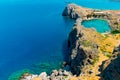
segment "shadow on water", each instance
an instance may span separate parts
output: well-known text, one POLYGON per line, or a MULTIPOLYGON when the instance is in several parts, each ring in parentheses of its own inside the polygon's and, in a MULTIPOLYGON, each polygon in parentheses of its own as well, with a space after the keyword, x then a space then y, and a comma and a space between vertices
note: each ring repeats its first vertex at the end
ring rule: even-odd
POLYGON ((65 26, 67 29, 67 36, 68 34, 67 38, 63 41, 62 48, 63 60, 68 63, 69 63, 69 58, 70 54, 69 56, 68 44, 68 40, 69 34, 71 31, 75 22, 76 21, 67 17, 63 17, 63 20, 65 24, 65 26))
MULTIPOLYGON (((67 37, 63 42, 62 47, 62 49, 63 61, 68 62, 69 60, 68 47, 68 35, 67 37)), ((72 24, 73 20, 68 18, 69 17, 63 17, 63 20, 65 24, 65 26, 68 30, 68 33, 67 34, 69 34, 69 32, 70 32, 72 28, 72 26, 73 22, 72 24)))
POLYGON ((66 39, 63 43, 63 44, 62 48, 63 58, 65 62, 69 62, 69 57, 68 44, 68 40, 66 39))
POLYGON ((63 15, 63 20, 66 27, 70 27, 69 28, 70 31, 68 33, 70 32, 73 26, 75 22, 75 20, 68 18, 70 17, 64 17, 63 15))

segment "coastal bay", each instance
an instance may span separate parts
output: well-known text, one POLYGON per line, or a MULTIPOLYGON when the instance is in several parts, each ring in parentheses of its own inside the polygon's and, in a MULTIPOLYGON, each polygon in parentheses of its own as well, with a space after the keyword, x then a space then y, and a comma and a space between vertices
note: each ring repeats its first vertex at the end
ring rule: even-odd
MULTIPOLYGON (((119 27, 120 29, 119 22, 119 10, 97 10, 89 8, 85 8, 75 4, 68 4, 65 8, 62 15, 77 21, 74 24, 72 31, 69 33, 68 42, 68 62, 64 62, 63 65, 64 69, 55 70, 54 69, 50 75, 47 75, 46 72, 42 72, 41 74, 37 75, 26 73, 21 76, 22 77, 21 80, 33 79, 57 80, 102 80, 100 79, 104 80, 108 79, 109 80, 119 80, 119 73, 120 65, 119 67, 120 61, 117 61, 120 59, 119 54, 120 56, 120 40, 119 27), (104 34, 97 31, 96 32, 97 28, 86 28, 84 25, 80 24, 84 21, 94 20, 95 19, 102 20, 100 19, 106 20, 109 22, 109 26, 111 29, 112 30, 108 33, 104 33, 104 34), (114 73, 109 73, 112 71, 114 73)), ((99 23, 95 25, 100 25, 99 23)), ((105 27, 105 25, 101 26, 104 27, 105 27)))
MULTIPOLYGON (((72 29, 74 22, 75 21, 61 16, 63 10, 66 5, 65 1, 59 1, 53 0, 55 1, 45 1, 41 2, 37 1, 38 2, 30 1, 21 1, 5 2, 4 0, 4 4, 0 5, 1 14, 0 17, 0 27, 1 38, 0 45, 0 54, 1 58, 0 56, 1 65, 0 63, 1 73, 2 73, 0 79, 3 80, 7 80, 9 76, 11 76, 12 73, 26 69, 32 70, 34 74, 38 74, 42 72, 43 71, 51 71, 51 70, 60 68, 61 63, 64 59, 63 50, 65 49, 62 49, 68 45, 62 45, 67 42, 68 37, 69 33, 72 29), (43 65, 42 67, 40 66, 43 65)), ((120 6, 120 3, 116 2, 111 2, 107 0, 103 1, 92 1, 88 0, 84 1, 80 0, 80 1, 75 0, 77 1, 70 0, 70 2, 74 2, 77 3, 82 6, 91 8, 100 9, 116 9, 116 10, 120 9, 119 4, 120 6), (103 4, 102 8, 101 4, 103 4)))
POLYGON ((42 3, 36 4, 31 3, 27 4, 21 3, 17 4, 8 4, 0 5, 0 11, 1 9, 0 18, 0 31, 1 35, 0 42, 0 62, 1 60, 0 67, 1 68, 0 72, 3 73, 0 77, 0 80, 8 80, 8 77, 15 73, 17 74, 17 72, 25 70, 26 71, 30 70, 32 72, 36 74, 38 74, 43 71, 50 71, 53 69, 59 68, 61 63, 63 60, 63 45, 65 48, 65 43, 67 39, 68 34, 70 31, 74 22, 74 21, 63 17, 58 15, 61 15, 63 10, 61 7, 65 8, 63 7, 65 6, 60 3, 55 4, 57 3, 49 4, 48 3, 40 4, 42 3), (58 16, 59 17, 54 17, 54 16, 58 16), (53 7, 56 6, 56 8, 53 7), (50 12, 53 11, 55 12, 50 12))

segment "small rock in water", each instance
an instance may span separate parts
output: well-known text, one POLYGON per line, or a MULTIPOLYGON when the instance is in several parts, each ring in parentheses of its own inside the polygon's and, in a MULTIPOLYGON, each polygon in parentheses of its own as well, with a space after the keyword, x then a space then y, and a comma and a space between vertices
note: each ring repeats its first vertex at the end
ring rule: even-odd
POLYGON ((42 72, 39 76, 42 80, 47 80, 47 73, 46 72, 42 72))
POLYGON ((58 71, 57 70, 53 70, 52 72, 52 74, 53 72, 56 77, 58 75, 58 71))
POLYGON ((61 69, 58 71, 59 76, 60 75, 64 74, 63 73, 61 69))

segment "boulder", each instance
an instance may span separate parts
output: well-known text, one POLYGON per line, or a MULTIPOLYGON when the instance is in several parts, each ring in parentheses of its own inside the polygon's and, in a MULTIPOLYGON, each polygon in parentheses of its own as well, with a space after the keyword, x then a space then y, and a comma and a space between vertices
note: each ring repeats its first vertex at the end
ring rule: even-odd
POLYGON ((42 72, 39 76, 42 80, 47 80, 47 73, 46 72, 42 72))

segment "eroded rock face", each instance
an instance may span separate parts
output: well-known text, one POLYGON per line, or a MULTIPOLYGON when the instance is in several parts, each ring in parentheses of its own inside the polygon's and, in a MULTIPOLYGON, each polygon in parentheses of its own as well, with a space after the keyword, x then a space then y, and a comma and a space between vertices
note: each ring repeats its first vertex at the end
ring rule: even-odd
POLYGON ((97 32, 93 29, 87 29, 80 25, 75 25, 72 31, 69 35, 68 44, 70 57, 69 62, 71 69, 71 70, 73 74, 78 75, 82 72, 82 73, 87 72, 81 69, 83 68, 93 64, 94 60, 94 59, 98 58, 98 51, 99 53, 98 48, 98 44, 93 41, 91 37, 95 38, 94 37, 97 35, 95 34, 91 34, 95 32, 97 32))
POLYGON ((80 17, 80 15, 76 13, 78 12, 75 11, 75 8, 78 6, 74 4, 69 4, 64 10, 62 15, 65 16, 67 16, 73 19, 76 19, 80 17))
POLYGON ((104 62, 102 66, 100 67, 102 67, 101 74, 102 80, 119 80, 120 78, 120 46, 114 49, 112 57, 108 60, 104 62))

